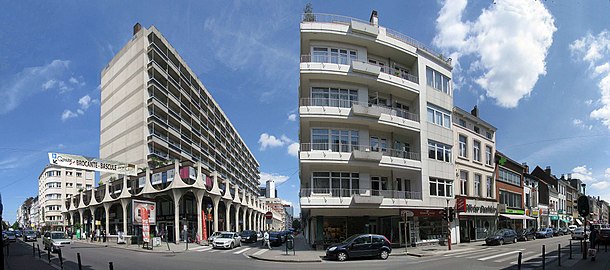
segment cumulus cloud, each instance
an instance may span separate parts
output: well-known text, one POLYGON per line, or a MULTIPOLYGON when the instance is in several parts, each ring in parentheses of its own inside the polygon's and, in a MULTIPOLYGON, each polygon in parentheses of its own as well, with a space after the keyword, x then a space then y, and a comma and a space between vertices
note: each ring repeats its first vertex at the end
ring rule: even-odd
POLYGON ((449 0, 444 2, 436 22, 437 34, 432 43, 440 48, 455 60, 456 66, 460 66, 459 58, 468 55, 473 57, 466 71, 474 78, 473 82, 485 90, 487 96, 494 99, 499 106, 509 108, 517 107, 520 100, 529 96, 540 76, 546 75, 546 56, 553 39, 553 34, 556 30, 553 17, 540 1, 523 0, 509 1, 498 1, 483 10, 477 19, 472 22, 462 22, 462 16, 467 5, 467 0, 462 0, 453 1, 449 0))
POLYGON ((65 121, 72 118, 78 117, 78 114, 73 112, 70 110, 64 110, 64 111, 61 116, 61 120, 64 121, 65 121))
POLYGON ((281 175, 279 174, 262 172, 259 174, 260 178, 260 184, 262 184, 266 183, 267 180, 272 180, 275 182, 276 186, 288 180, 289 178, 289 176, 281 175))
POLYGON ((89 95, 85 95, 79 99, 78 103, 81 107, 82 110, 84 110, 88 109, 91 103, 91 97, 89 95))
POLYGON ((79 109, 76 109, 76 113, 75 113, 70 110, 65 110, 62 114, 62 118, 61 116, 62 121, 65 121, 71 118, 75 118, 79 116, 80 115, 84 115, 85 113, 92 104, 96 104, 100 102, 96 99, 92 99, 89 95, 86 95, 82 97, 78 100, 79 109))
POLYGON ((85 84, 85 83, 82 77, 78 77, 80 78, 78 79, 74 77, 70 77, 68 81, 73 84, 76 85, 80 86, 84 86, 85 84))
POLYGON ((583 122, 582 120, 578 119, 573 119, 572 124, 577 127, 590 130, 594 127, 592 125, 588 125, 583 122))
MULTIPOLYGON (((592 71, 593 77, 599 79, 598 86, 600 92, 599 107, 592 111, 589 116, 593 119, 601 121, 610 130, 610 43, 610 33, 607 29, 595 36, 590 33, 576 40, 570 44, 570 49, 573 55, 580 61, 587 63, 592 71)), ((587 104, 592 104, 592 101, 587 104)))
POLYGON ((610 187, 610 181, 601 181, 591 184, 591 186, 597 189, 598 189, 602 190, 607 188, 610 187))
POLYGON ((584 182, 592 182, 596 181, 590 168, 589 168, 585 165, 581 165, 583 166, 578 166, 572 169, 572 178, 580 179, 584 182))
POLYGON ((296 114, 292 113, 294 114, 290 114, 288 117, 288 120, 290 121, 294 121, 292 122, 296 121, 296 114))
POLYGON ((287 151, 288 149, 288 154, 292 156, 296 157, 298 156, 299 148, 299 143, 294 142, 289 145, 287 151))
POLYGON ((279 139, 272 135, 270 135, 266 133, 262 133, 260 136, 258 143, 260 144, 260 150, 263 151, 267 149, 268 148, 280 147, 285 145, 285 141, 281 139, 279 139))

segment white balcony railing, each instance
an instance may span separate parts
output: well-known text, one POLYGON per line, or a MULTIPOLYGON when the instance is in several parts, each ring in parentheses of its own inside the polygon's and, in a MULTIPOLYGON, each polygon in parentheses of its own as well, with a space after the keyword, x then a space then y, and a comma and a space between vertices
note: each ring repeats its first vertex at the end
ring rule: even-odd
POLYGON ((385 198, 402 199, 414 199, 418 200, 422 199, 422 193, 413 191, 387 190, 359 189, 352 189, 332 188, 305 188, 301 189, 300 193, 300 197, 351 197, 355 195, 364 195, 381 196, 385 198))
POLYGON ((350 100, 341 99, 323 98, 302 98, 300 101, 300 106, 313 106, 332 107, 347 108, 351 108, 355 105, 360 105, 366 107, 374 108, 384 113, 417 122, 419 122, 419 115, 402 109, 383 106, 350 100))
POLYGON ((410 152, 402 150, 385 148, 367 145, 352 145, 348 144, 328 143, 301 143, 300 150, 305 152, 310 151, 325 151, 336 152, 349 153, 355 151, 381 152, 383 156, 389 156, 413 160, 421 160, 421 156, 420 153, 414 152, 410 152))

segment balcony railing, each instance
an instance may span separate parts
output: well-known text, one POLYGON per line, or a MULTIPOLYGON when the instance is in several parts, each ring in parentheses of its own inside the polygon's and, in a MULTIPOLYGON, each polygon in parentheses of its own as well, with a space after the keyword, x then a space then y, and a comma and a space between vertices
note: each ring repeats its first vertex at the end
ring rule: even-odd
POLYGON ((395 149, 384 148, 367 145, 352 145, 348 144, 326 143, 301 143, 300 150, 305 152, 312 151, 327 151, 334 152, 349 153, 355 151, 360 151, 381 152, 383 156, 389 156, 413 160, 421 160, 420 153, 415 152, 411 152, 395 149))
POLYGON ((369 64, 380 67, 380 71, 387 74, 402 78, 403 79, 408 80, 417 84, 419 84, 418 76, 416 76, 407 72, 400 70, 395 69, 385 65, 381 65, 374 63, 367 62, 369 64))
POLYGON ((323 106, 332 107, 347 108, 351 108, 355 105, 359 105, 373 108, 377 109, 384 113, 410 120, 417 122, 419 122, 419 115, 402 109, 397 108, 393 108, 372 104, 350 100, 339 99, 323 98, 302 98, 300 101, 300 106, 323 106))
MULTIPOLYGON (((327 63, 345 65, 351 65, 352 62, 360 62, 367 63, 369 62, 362 60, 348 57, 344 56, 334 55, 314 55, 306 54, 301 56, 301 63, 327 63)), ((418 77, 403 71, 396 70, 388 66, 384 66, 372 63, 368 64, 379 66, 381 72, 408 80, 417 84, 419 83, 418 77)))
MULTIPOLYGON (((301 22, 314 22, 333 23, 346 25, 350 25, 352 21, 356 21, 367 24, 370 24, 370 22, 350 17, 331 14, 315 13, 306 13, 302 15, 301 22)), ((430 54, 440 59, 446 63, 450 65, 451 63, 451 59, 444 59, 441 54, 438 53, 429 47, 418 41, 406 35, 392 29, 386 28, 386 35, 390 37, 425 51, 430 54)))
POLYGON ((361 189, 352 189, 332 188, 305 188, 301 189, 300 193, 300 197, 351 197, 354 195, 362 195, 381 196, 385 198, 402 199, 411 199, 422 200, 422 193, 413 191, 385 190, 361 189))

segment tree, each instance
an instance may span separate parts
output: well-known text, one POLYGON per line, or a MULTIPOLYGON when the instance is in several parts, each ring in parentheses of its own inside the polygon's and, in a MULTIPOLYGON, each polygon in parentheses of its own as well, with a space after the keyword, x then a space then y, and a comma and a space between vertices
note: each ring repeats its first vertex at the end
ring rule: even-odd
POLYGON ((313 13, 312 3, 307 3, 304 9, 303 13, 304 13, 303 17, 303 21, 306 22, 313 22, 315 21, 315 17, 313 13))
POLYGON ((301 228, 301 223, 299 219, 294 219, 292 224, 292 228, 297 229, 295 230, 300 230, 301 228))
POLYGON ((11 227, 12 228, 15 230, 18 230, 19 228, 19 224, 16 220, 11 227))

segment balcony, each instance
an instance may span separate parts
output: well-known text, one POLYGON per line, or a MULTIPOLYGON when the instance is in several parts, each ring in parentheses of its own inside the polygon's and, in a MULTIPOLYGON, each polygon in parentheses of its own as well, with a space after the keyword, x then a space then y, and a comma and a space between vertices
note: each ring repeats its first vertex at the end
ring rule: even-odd
POLYGON ((302 152, 317 151, 323 151, 343 153, 352 153, 352 157, 355 159, 377 161, 381 161, 383 156, 405 159, 419 161, 421 160, 420 153, 414 152, 410 152, 396 149, 380 148, 376 146, 364 145, 354 145, 330 143, 301 143, 300 150, 302 152))
POLYGON ((314 106, 323 107, 346 108, 351 108, 354 115, 366 116, 367 117, 380 118, 382 114, 386 114, 415 122, 419 122, 419 115, 405 110, 377 105, 361 102, 349 100, 323 98, 302 98, 300 101, 300 106, 314 106))
POLYGON ((327 188, 302 188, 299 195, 301 197, 356 197, 354 196, 363 197, 377 197, 393 199, 405 199, 422 200, 422 193, 420 192, 409 191, 389 190, 356 189, 327 188))

